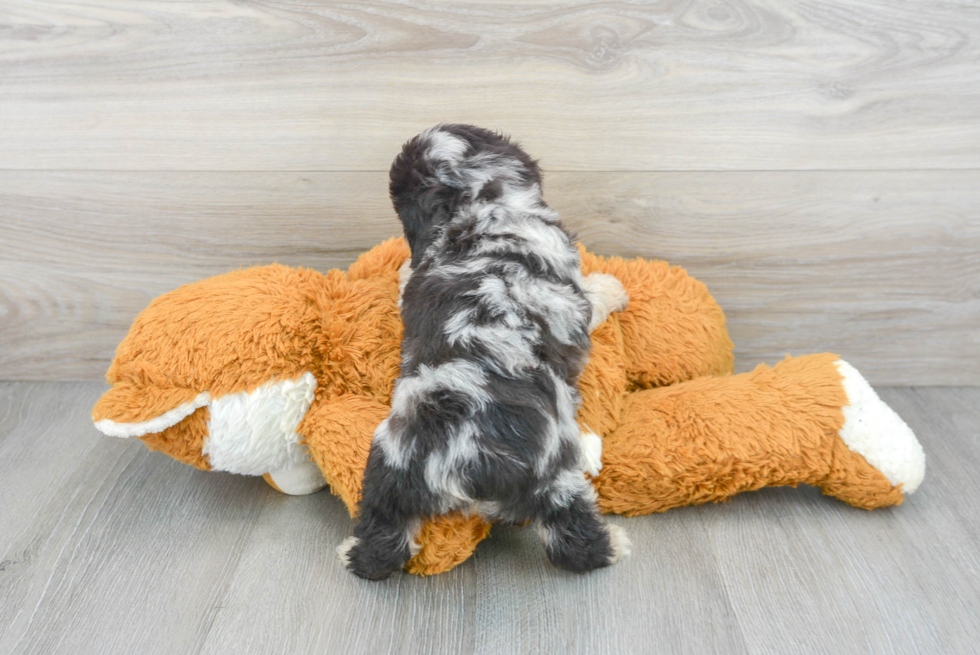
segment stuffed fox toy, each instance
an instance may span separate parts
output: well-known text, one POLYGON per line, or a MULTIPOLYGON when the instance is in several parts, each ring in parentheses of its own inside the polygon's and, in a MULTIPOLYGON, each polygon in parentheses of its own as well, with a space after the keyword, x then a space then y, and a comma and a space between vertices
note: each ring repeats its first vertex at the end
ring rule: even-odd
MULTIPOLYGON (((374 428, 385 419, 400 360, 399 270, 410 253, 403 239, 392 239, 363 254, 347 271, 318 272, 275 265, 241 270, 188 285, 155 299, 136 319, 107 372, 110 388, 92 410, 96 427, 107 436, 139 438, 146 446, 201 469, 261 476, 280 492, 311 494, 327 485, 355 512, 374 428)), ((875 393, 857 370, 833 354, 804 355, 734 376, 732 350, 722 311, 703 285, 681 269, 662 262, 599 257, 582 250, 583 275, 600 272, 617 277, 629 295, 628 307, 612 314, 593 331, 591 359, 579 383, 583 400, 578 417, 593 460, 590 472, 602 511, 627 515, 660 512, 678 506, 725 500, 737 493, 767 486, 810 484, 851 505, 869 509, 901 503, 923 481, 925 456, 912 431, 875 393)), ((406 566, 411 573, 432 574, 446 571, 468 558, 490 527, 480 516, 453 515, 430 518, 417 536, 421 549, 406 566)))

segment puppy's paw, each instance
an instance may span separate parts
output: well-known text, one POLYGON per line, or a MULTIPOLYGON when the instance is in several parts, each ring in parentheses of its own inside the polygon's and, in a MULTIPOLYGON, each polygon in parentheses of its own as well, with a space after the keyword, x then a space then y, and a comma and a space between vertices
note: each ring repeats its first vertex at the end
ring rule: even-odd
POLYGON ((592 305, 592 319, 590 323, 590 332, 600 325, 613 312, 625 310, 628 305, 629 296, 622 284, 614 275, 595 272, 583 278, 583 287, 592 305))
POLYGON ((350 551, 359 544, 360 540, 354 536, 350 536, 341 543, 336 549, 338 558, 346 569, 351 569, 350 556, 350 551))
POLYGON ((365 542, 352 535, 337 547, 337 554, 344 567, 359 577, 369 580, 381 580, 387 578, 401 568, 404 563, 397 554, 377 552, 372 552, 369 542, 365 542))
POLYGON ((625 530, 618 526, 610 524, 607 524, 612 552, 612 556, 609 563, 612 564, 631 555, 632 549, 632 544, 625 530))

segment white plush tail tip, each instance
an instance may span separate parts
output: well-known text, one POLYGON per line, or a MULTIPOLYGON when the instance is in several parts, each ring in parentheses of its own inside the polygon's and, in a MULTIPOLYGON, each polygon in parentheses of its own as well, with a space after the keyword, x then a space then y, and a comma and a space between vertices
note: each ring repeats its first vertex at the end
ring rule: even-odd
POLYGON ((845 422, 838 434, 851 450, 860 454, 894 485, 902 485, 903 494, 912 494, 923 481, 925 470, 925 453, 911 429, 890 407, 879 398, 865 378, 852 366, 842 359, 834 362, 843 378, 843 385, 849 404, 843 407, 845 422))

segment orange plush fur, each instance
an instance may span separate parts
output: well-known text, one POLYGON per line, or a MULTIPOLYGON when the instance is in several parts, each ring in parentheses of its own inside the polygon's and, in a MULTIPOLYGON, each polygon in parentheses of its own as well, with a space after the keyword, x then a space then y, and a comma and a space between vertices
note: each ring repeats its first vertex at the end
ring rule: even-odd
MULTIPOLYGON (((663 262, 598 257, 582 250, 583 274, 599 271, 616 275, 631 296, 627 310, 612 315, 593 334, 593 352, 580 384, 583 400, 578 420, 603 438, 603 468, 594 481, 603 511, 631 515, 662 511, 676 506, 723 500, 739 492, 771 485, 811 484, 857 507, 873 508, 902 502, 903 492, 860 455, 851 451, 839 436, 847 400, 833 354, 813 355, 790 359, 740 375, 731 375, 733 360, 724 315, 702 283, 663 262)), ((398 270, 409 253, 402 239, 392 239, 363 254, 347 271, 318 272, 275 265, 237 271, 182 287, 151 302, 120 345, 106 378, 113 387, 96 403, 92 419, 132 424, 151 420, 208 392, 211 398, 253 390, 271 380, 294 379, 307 372, 316 377, 315 396, 297 431, 330 487, 354 513, 374 428, 384 419, 399 366, 401 327, 398 305, 398 270)), ((490 528, 480 517, 455 515, 430 519, 418 537, 423 548, 407 567, 416 574, 444 572, 466 559, 490 528)), ((203 405, 169 428, 140 437, 148 447, 207 471, 211 464, 202 451, 208 435, 209 408, 203 405)))

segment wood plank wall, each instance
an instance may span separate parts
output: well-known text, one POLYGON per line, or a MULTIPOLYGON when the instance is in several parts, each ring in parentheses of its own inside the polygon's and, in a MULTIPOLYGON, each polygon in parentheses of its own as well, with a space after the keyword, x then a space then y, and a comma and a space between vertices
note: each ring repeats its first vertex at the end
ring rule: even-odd
POLYGON ((6 0, 0 7, 0 379, 91 379, 101 376, 133 317, 151 298, 180 284, 245 265, 276 261, 319 268, 348 265, 360 251, 399 231, 386 197, 386 169, 403 140, 439 121, 472 122, 516 135, 545 168, 545 194, 587 246, 599 253, 664 258, 707 282, 727 312, 740 370, 793 353, 833 350, 847 357, 877 385, 977 385, 980 377, 980 10, 974 2, 664 0, 659 2, 326 2, 311 0, 146 2, 141 0, 6 0))

